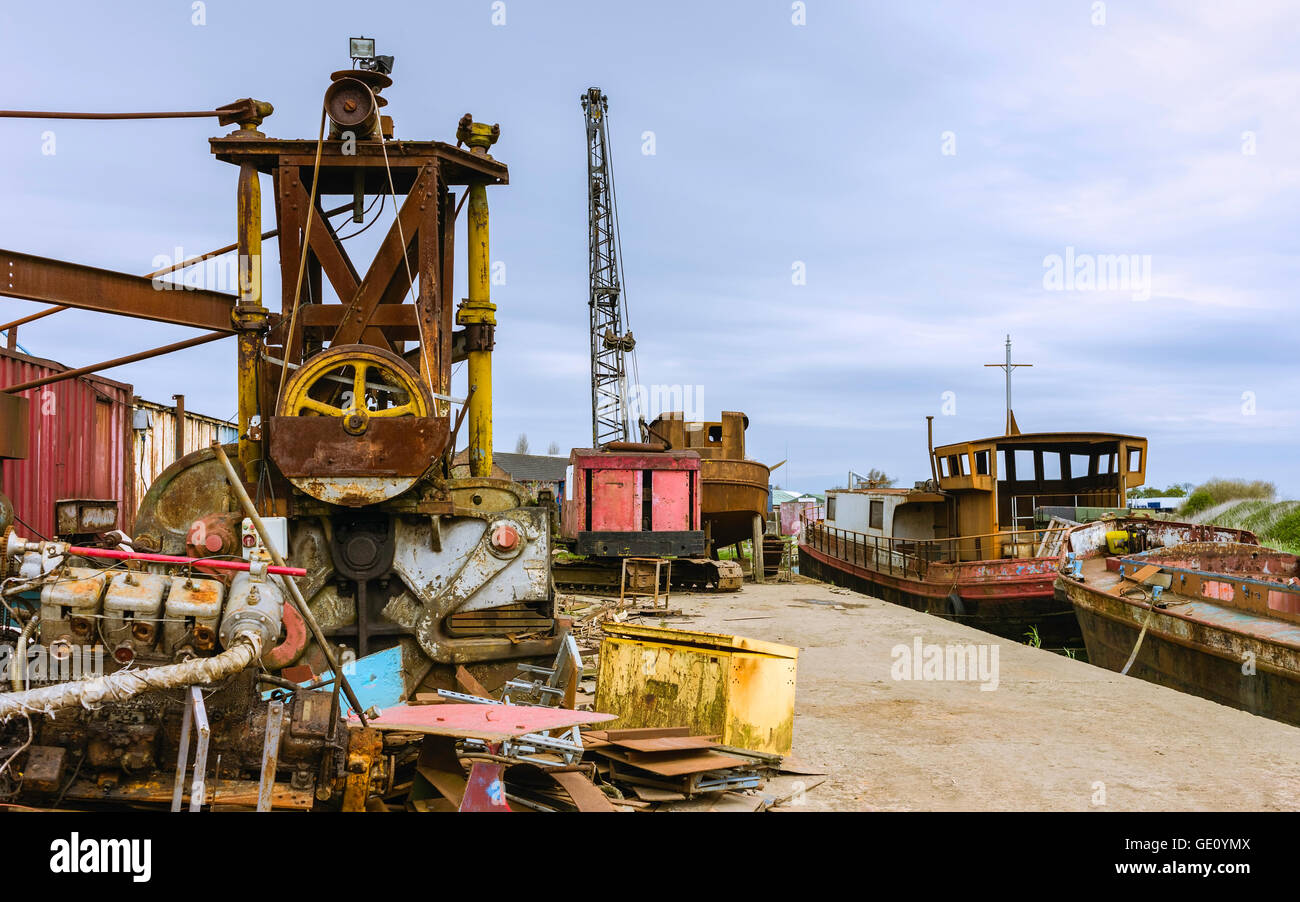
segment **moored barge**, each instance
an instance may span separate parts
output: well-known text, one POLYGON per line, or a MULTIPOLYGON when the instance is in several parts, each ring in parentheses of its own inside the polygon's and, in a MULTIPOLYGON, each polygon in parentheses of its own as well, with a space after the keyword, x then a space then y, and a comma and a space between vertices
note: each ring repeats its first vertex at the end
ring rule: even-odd
POLYGON ((1300 725, 1300 573, 1297 556, 1262 547, 1251 532, 1167 521, 1119 519, 1077 526, 1068 533, 1058 585, 1077 613, 1090 663, 1294 725, 1300 725))
POLYGON ((1040 526, 1045 509, 1124 508, 1127 491, 1145 482, 1147 443, 1144 438, 1111 433, 1016 433, 931 448, 932 479, 909 489, 874 487, 828 490, 825 521, 805 521, 800 532, 799 563, 802 574, 857 589, 918 610, 956 620, 1019 642, 1034 634, 1045 647, 1078 647, 1082 640, 1070 603, 1055 593, 1058 552, 1065 526, 1040 526))

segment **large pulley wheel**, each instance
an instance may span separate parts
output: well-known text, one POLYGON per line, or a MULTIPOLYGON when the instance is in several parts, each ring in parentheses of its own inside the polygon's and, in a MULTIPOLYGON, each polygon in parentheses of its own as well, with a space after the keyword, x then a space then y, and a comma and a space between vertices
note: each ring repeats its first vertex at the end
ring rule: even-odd
POLYGON ((278 412, 282 416, 330 416, 342 418, 344 430, 353 435, 364 434, 372 418, 429 416, 433 401, 416 372, 397 355, 381 349, 363 345, 346 345, 327 350, 313 357, 296 372, 287 387, 278 412))
POLYGON ((326 503, 355 507, 384 502, 410 489, 447 445, 446 419, 435 416, 432 397, 416 370, 395 354, 373 346, 354 344, 332 347, 306 361, 290 379, 271 424, 271 457, 284 475, 302 491, 326 503))

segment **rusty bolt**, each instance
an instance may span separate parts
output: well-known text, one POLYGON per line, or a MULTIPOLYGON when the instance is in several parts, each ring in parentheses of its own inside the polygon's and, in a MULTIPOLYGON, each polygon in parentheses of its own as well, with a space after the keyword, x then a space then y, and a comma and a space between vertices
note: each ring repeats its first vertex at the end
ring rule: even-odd
POLYGON ((501 552, 508 552, 514 550, 519 542, 519 535, 515 528, 507 524, 503 524, 494 529, 490 541, 494 550, 501 552))

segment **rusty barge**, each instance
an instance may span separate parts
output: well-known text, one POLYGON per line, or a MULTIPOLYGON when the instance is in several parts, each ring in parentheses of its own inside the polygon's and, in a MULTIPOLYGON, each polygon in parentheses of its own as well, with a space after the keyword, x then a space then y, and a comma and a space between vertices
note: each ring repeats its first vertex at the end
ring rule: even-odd
POLYGON ((1076 611, 1092 664, 1300 727, 1300 558, 1259 545, 1254 535, 1246 531, 1166 521, 1118 519, 1082 525, 1070 530, 1061 557, 1060 589, 1076 611))
POLYGON ((1144 483, 1148 442, 1142 437, 1105 433, 1011 433, 1006 435, 931 448, 932 478, 912 489, 869 487, 828 491, 824 521, 802 521, 799 543, 800 572, 805 575, 857 589, 924 612, 963 622, 1003 637, 1023 641, 1029 633, 1047 647, 1078 647, 1082 640, 1070 603, 1056 594, 1057 546, 1066 532, 1060 525, 1038 526, 1047 508, 1122 508, 1128 490, 1144 483))
POLYGON ((671 450, 695 451, 701 459, 701 516, 711 552, 716 554, 717 549, 756 538, 761 542, 769 489, 770 467, 745 457, 745 433, 750 422, 743 412, 723 411, 720 420, 708 422, 687 421, 681 412, 661 414, 647 429, 650 439, 661 441, 671 450))

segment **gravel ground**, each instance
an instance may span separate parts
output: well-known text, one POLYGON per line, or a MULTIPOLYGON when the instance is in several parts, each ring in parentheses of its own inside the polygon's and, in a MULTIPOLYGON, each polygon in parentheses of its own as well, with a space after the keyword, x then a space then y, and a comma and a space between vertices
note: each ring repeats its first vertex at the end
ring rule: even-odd
POLYGON ((802 810, 1294 810, 1300 807, 1300 731, 1294 728, 823 583, 806 582, 746 586, 741 592, 721 595, 674 594, 671 607, 697 616, 667 625, 750 636, 800 647, 793 756, 828 771, 828 780, 803 796, 802 810), (987 661, 997 645, 997 687, 986 692, 976 680, 895 679, 897 645, 912 649, 918 637, 924 645, 986 645, 987 661))

